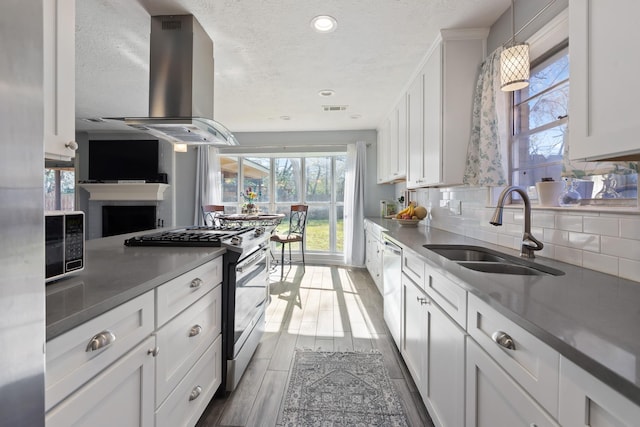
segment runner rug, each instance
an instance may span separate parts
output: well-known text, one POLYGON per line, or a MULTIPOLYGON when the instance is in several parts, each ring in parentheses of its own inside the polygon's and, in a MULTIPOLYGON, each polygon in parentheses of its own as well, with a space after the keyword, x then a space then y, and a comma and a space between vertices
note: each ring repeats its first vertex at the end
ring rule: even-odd
POLYGON ((407 426, 407 421, 399 399, 383 363, 383 356, 377 352, 320 352, 304 350, 296 350, 284 403, 282 424, 287 427, 310 426, 331 426, 335 427, 352 426, 407 426))

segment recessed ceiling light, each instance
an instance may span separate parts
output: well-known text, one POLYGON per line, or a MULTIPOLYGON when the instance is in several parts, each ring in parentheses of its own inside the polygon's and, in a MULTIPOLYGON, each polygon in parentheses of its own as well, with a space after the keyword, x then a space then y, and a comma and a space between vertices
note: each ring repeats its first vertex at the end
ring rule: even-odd
POLYGON ((291 118, 291 117, 287 115, 280 116, 280 119, 283 120, 290 120, 291 118))
POLYGON ((311 27, 316 31, 322 33, 329 33, 334 31, 337 27, 337 23, 336 19, 330 16, 326 15, 320 15, 313 18, 310 23, 311 27))
POLYGON ((320 96, 325 97, 333 96, 335 93, 336 92, 330 89, 326 89, 324 90, 320 90, 318 93, 320 96))
POLYGON ((353 114, 349 117, 352 119, 358 119, 362 117, 360 114, 353 114))

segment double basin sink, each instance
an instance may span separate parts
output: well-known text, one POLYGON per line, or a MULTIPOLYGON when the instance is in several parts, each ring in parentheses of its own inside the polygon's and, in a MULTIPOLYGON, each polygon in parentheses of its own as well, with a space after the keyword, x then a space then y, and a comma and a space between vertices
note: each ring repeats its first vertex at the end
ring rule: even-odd
POLYGON ((565 275, 563 271, 550 267, 536 263, 527 259, 504 254, 500 252, 479 246, 465 245, 450 245, 428 244, 422 246, 466 268, 477 271, 488 273, 520 275, 549 275, 558 276, 565 275))

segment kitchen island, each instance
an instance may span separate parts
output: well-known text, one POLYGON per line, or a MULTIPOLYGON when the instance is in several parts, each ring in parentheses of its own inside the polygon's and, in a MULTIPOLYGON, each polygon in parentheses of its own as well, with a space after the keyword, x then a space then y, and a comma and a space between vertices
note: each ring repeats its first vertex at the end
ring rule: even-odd
MULTIPOLYGON (((478 272, 462 266, 424 247, 424 244, 469 245, 487 248, 518 257, 518 251, 437 229, 425 227, 422 223, 416 228, 399 226, 396 221, 379 218, 369 218, 366 220, 383 229, 383 236, 423 260, 426 266, 456 285, 468 293, 469 314, 466 332, 475 338, 473 328, 482 328, 481 321, 488 321, 472 310, 472 302, 480 301, 473 306, 488 306, 503 318, 530 334, 559 354, 560 377, 562 377, 562 363, 575 365, 603 384, 635 404, 640 406, 640 309, 640 283, 542 257, 535 258, 535 263, 563 271, 565 275, 521 275, 478 272)), ((555 392, 560 398, 560 416, 562 417, 562 400, 571 393, 559 386, 556 379, 555 392)), ((532 365, 531 377, 538 375, 539 365, 532 365)), ((521 352, 502 349, 502 353, 516 355, 521 352)), ((467 376, 474 371, 467 370, 467 376)))

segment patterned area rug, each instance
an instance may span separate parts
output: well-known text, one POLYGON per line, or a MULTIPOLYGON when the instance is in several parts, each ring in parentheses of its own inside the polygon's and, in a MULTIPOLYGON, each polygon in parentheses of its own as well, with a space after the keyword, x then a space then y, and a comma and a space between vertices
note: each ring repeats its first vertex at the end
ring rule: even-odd
POLYGON ((309 426, 333 427, 352 426, 408 426, 407 421, 398 397, 383 363, 382 354, 375 352, 368 353, 360 352, 320 352, 301 350, 296 350, 293 366, 288 385, 283 412, 283 425, 288 427, 309 426))

